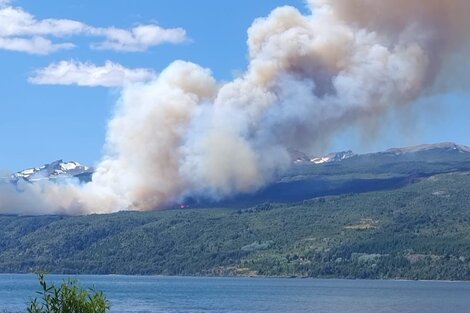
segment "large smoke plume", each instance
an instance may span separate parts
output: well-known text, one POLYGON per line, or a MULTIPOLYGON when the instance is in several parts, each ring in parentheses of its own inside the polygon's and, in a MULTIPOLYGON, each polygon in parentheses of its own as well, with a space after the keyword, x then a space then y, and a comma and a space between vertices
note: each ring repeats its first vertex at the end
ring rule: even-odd
POLYGON ((84 185, 46 183, 23 186, 24 190, 20 193, 1 190, 0 212, 58 212, 73 213, 106 212, 129 209, 146 210, 159 208, 189 196, 203 196, 218 199, 238 193, 254 191, 269 182, 291 164, 289 149, 307 150, 322 145, 336 132, 365 118, 373 118, 395 108, 408 105, 420 97, 433 92, 436 82, 449 60, 462 54, 468 46, 470 0, 310 0, 308 4, 312 13, 304 16, 295 8, 286 6, 275 9, 268 17, 255 20, 248 33, 249 64, 246 73, 230 82, 219 85, 208 70, 190 62, 176 61, 170 65, 151 83, 125 87, 108 128, 104 158, 98 165, 92 182, 84 185))

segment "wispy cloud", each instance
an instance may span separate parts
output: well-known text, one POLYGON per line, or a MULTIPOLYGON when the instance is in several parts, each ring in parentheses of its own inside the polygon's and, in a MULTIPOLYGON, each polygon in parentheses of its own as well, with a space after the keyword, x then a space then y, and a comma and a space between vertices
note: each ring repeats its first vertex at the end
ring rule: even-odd
POLYGON ((155 24, 140 25, 130 29, 111 27, 104 28, 91 26, 79 21, 67 19, 48 19, 38 20, 33 15, 18 7, 14 7, 6 0, 0 0, 0 49, 12 50, 34 54, 47 54, 62 49, 68 49, 76 46, 71 42, 53 42, 51 38, 53 36, 56 41, 62 39, 65 35, 69 41, 71 36, 76 35, 84 35, 104 38, 103 42, 93 43, 92 47, 98 49, 106 49, 120 51, 144 51, 154 46, 165 43, 172 43, 174 44, 183 42, 187 39, 185 30, 181 28, 164 28, 155 24))
POLYGON ((110 28, 94 29, 90 31, 94 34, 101 35, 107 39, 103 42, 91 45, 97 49, 107 49, 121 51, 145 51, 149 47, 165 43, 180 43, 186 41, 186 31, 181 28, 165 29, 157 25, 140 25, 129 30, 127 30, 116 28, 110 28))
POLYGON ((46 67, 35 71, 29 78, 29 82, 34 84, 55 85, 74 85, 94 87, 96 86, 109 87, 120 87, 130 83, 150 81, 156 77, 156 73, 150 69, 140 68, 129 69, 119 64, 108 61, 101 67, 91 63, 86 63, 70 60, 53 63, 46 67))
POLYGON ((71 43, 54 43, 50 41, 50 40, 40 36, 34 36, 29 38, 13 37, 0 37, 0 49, 29 53, 34 54, 47 54, 63 49, 69 49, 75 47, 75 45, 71 43))

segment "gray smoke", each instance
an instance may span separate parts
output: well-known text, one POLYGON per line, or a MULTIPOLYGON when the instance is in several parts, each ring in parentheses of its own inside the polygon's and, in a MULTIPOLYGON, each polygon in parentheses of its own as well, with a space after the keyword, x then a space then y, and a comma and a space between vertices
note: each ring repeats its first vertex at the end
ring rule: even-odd
MULTIPOLYGON (((218 84, 209 70, 189 62, 177 61, 171 64, 151 83, 133 85, 125 88, 108 127, 105 156, 98 165, 92 182, 84 185, 78 184, 30 186, 21 194, 34 194, 37 211, 66 213, 108 212, 130 209, 146 210, 159 208, 188 196, 209 196, 216 199, 242 192, 254 191, 266 184, 291 164, 289 149, 309 150, 328 142, 334 133, 350 125, 379 117, 387 111, 407 106, 420 97, 433 92, 435 85, 448 61, 461 54, 468 46, 469 12, 470 2, 465 0, 309 0, 311 15, 302 15, 297 9, 288 6, 275 9, 268 17, 255 20, 248 32, 249 66, 244 74, 228 83, 218 84)), ((0 211, 11 210, 11 201, 1 199, 0 211)))

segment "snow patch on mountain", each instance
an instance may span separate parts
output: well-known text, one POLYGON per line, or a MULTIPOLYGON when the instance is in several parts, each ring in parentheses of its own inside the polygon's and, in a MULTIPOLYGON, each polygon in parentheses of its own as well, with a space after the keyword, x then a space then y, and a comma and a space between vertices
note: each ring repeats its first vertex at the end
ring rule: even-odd
POLYGON ((310 159, 310 162, 317 164, 321 164, 325 163, 341 161, 352 157, 356 155, 352 151, 348 150, 349 151, 336 152, 328 154, 325 156, 318 157, 314 157, 310 159))
POLYGON ((324 156, 317 156, 311 157, 304 153, 300 151, 296 150, 290 150, 289 152, 294 164, 304 163, 308 163, 321 164, 325 163, 341 161, 347 159, 356 155, 351 150, 346 151, 336 152, 330 153, 324 156))
POLYGON ((73 177, 82 174, 86 173, 90 173, 94 170, 90 167, 74 161, 65 162, 61 160, 56 161, 39 167, 26 169, 18 172, 11 175, 11 180, 16 181, 20 179, 23 179, 31 182, 40 180, 73 177))

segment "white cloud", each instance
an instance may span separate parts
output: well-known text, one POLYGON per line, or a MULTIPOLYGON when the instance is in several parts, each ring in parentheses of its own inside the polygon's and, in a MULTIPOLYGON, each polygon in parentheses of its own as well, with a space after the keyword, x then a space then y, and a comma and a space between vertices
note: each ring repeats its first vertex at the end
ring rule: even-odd
POLYGON ((103 66, 99 66, 89 63, 83 63, 71 60, 53 63, 46 67, 35 71, 29 78, 29 82, 34 84, 57 85, 74 85, 85 86, 120 87, 130 83, 150 81, 156 77, 155 72, 149 69, 139 68, 130 69, 118 64, 107 60, 103 66))
POLYGON ((29 53, 34 54, 48 54, 56 51, 62 49, 69 49, 74 47, 75 45, 71 43, 53 43, 49 40, 43 37, 37 36, 28 38, 14 37, 0 37, 0 49, 16 51, 29 53))
POLYGON ((179 28, 165 29, 157 25, 151 24, 149 25, 142 25, 135 27, 130 30, 127 30, 115 28, 97 29, 92 30, 92 33, 99 33, 106 37, 106 41, 95 44, 92 46, 97 49, 108 49, 120 51, 146 51, 149 47, 165 43, 180 43, 187 40, 185 29, 179 28))
POLYGON ((173 28, 165 29, 155 24, 141 25, 135 27, 131 29, 125 29, 112 27, 102 28, 92 26, 78 21, 67 19, 48 19, 38 20, 31 14, 18 7, 11 6, 7 0, 0 0, 0 48, 5 49, 36 54, 47 54, 62 49, 72 48, 74 44, 70 42, 62 42, 56 43, 51 41, 50 37, 60 38, 65 36, 80 35, 85 35, 95 37, 103 37, 104 41, 93 44, 92 47, 98 49, 107 49, 121 51, 144 51, 153 46, 165 43, 180 43, 186 40, 186 31, 181 28, 173 28))
POLYGON ((34 16, 20 8, 16 8, 11 6, 7 6, 0 10, 0 36, 4 37, 7 36, 23 36, 46 35, 59 36, 76 34, 84 32, 88 26, 78 21, 63 19, 52 19, 36 20, 34 16))

